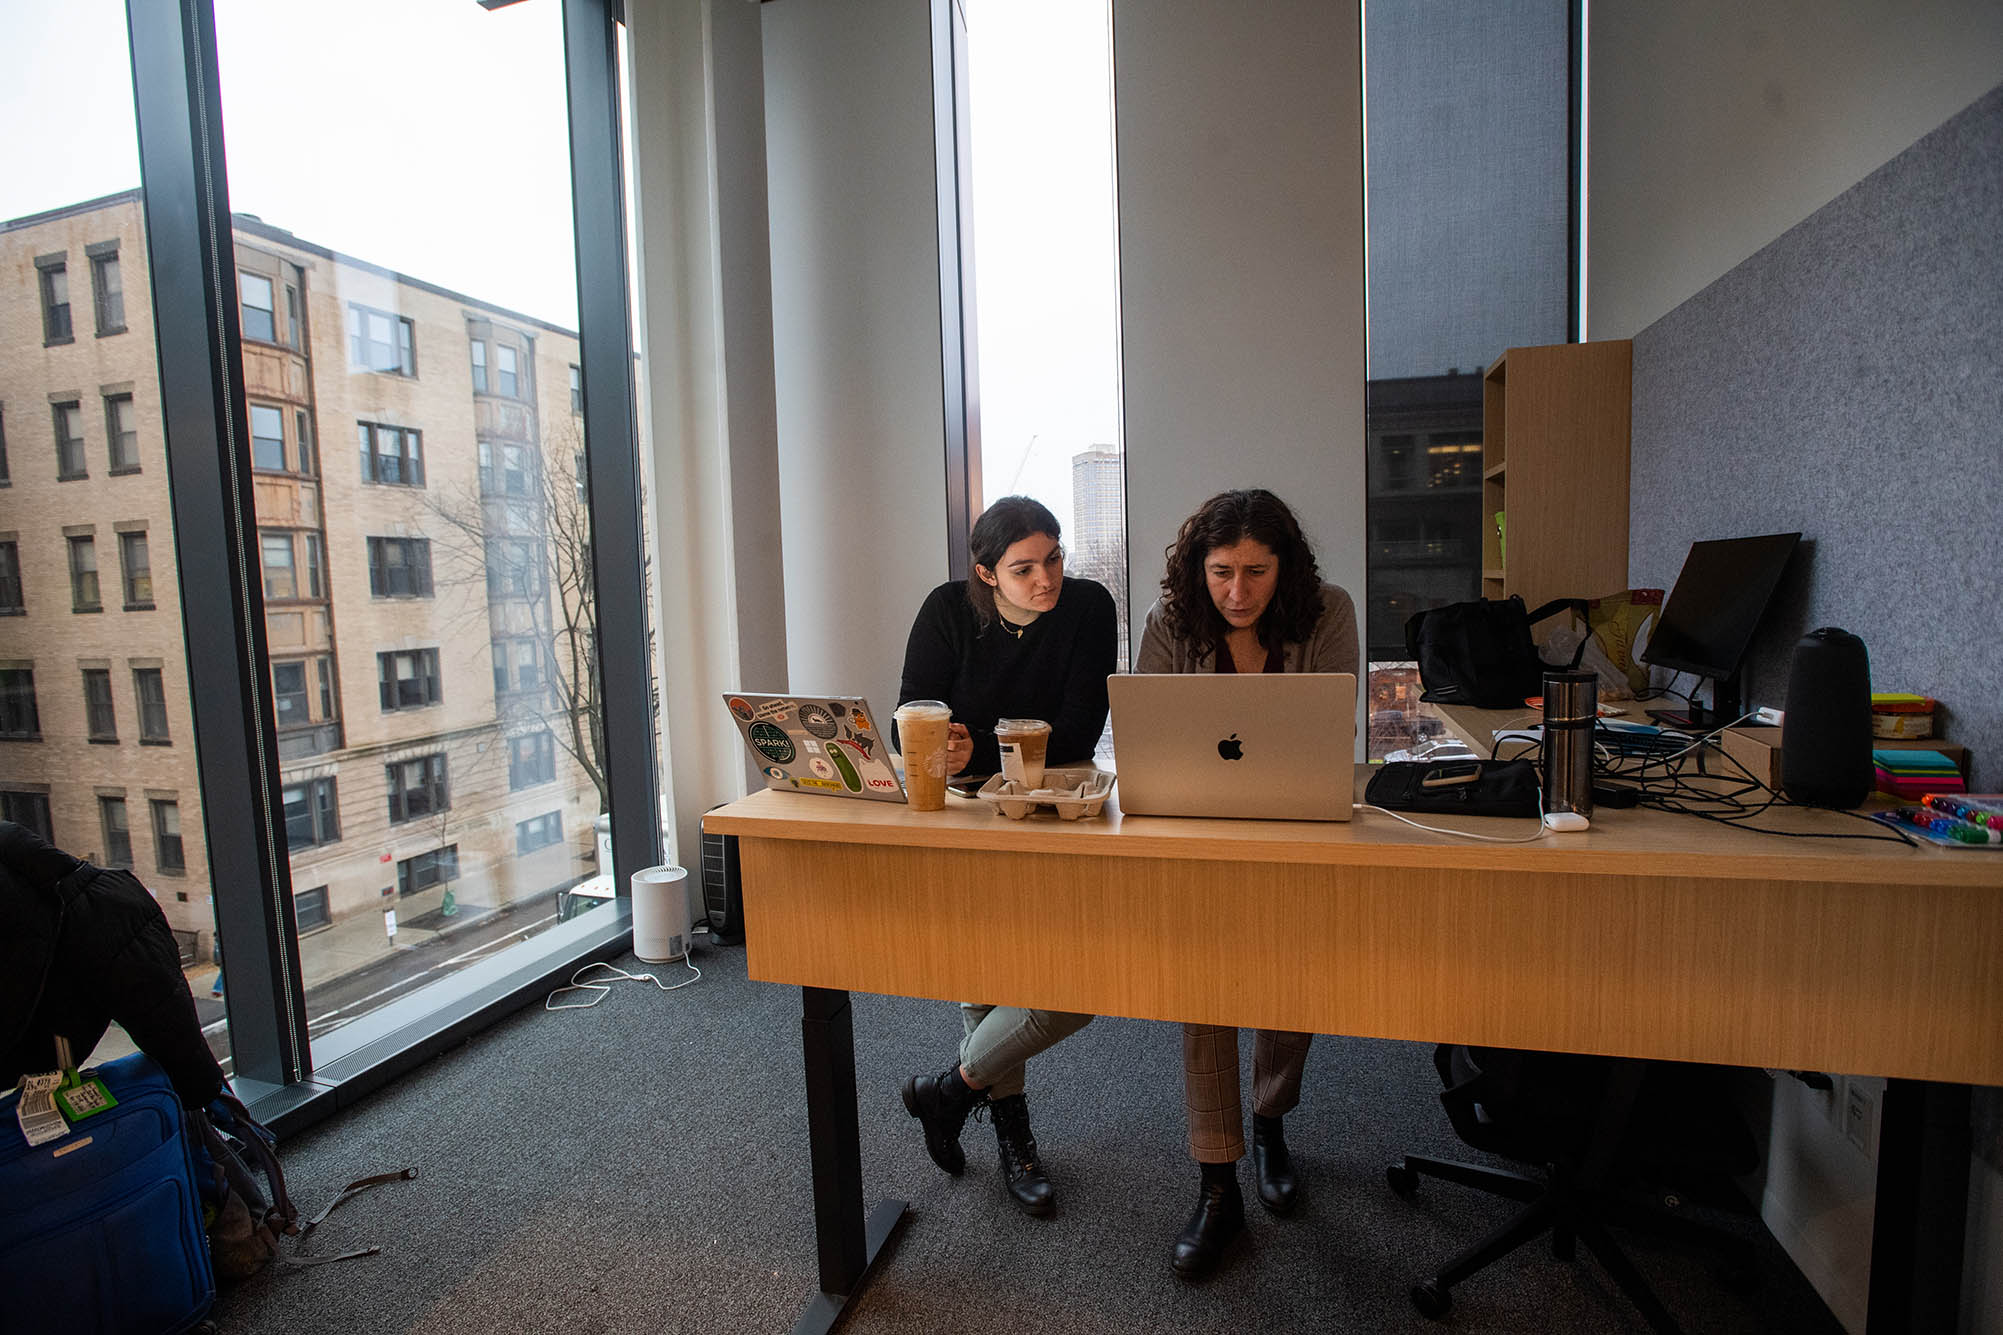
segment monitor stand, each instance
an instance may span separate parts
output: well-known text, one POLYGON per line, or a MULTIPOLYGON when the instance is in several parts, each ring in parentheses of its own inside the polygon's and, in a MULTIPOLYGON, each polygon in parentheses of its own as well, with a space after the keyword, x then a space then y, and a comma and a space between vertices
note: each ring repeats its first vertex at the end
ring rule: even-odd
POLYGON ((1702 732, 1714 730, 1736 722, 1740 716, 1740 671, 1735 668, 1729 677, 1713 680, 1710 709, 1692 703, 1684 709, 1667 708, 1646 710, 1648 716, 1662 725, 1690 732, 1702 732))

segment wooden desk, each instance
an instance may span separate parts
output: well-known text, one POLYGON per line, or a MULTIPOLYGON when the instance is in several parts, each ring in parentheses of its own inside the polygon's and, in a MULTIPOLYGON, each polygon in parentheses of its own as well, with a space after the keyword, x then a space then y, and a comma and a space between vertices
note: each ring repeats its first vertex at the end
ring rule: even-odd
MULTIPOLYGON (((705 829, 740 838, 749 976, 807 988, 809 1065, 838 1102, 846 1064, 848 1153, 854 1155, 853 1064, 847 1045, 846 990, 1329 1033, 1871 1074, 1931 1082, 2003 1084, 2003 856, 1948 853, 1893 844, 1780 839, 1643 810, 1604 813, 1591 831, 1511 846, 1450 840, 1366 811, 1347 824, 1123 817, 1111 803, 1104 820, 1007 822, 958 797, 944 813, 763 791, 708 814, 705 829), (1214 932, 1227 920, 1236 936, 1268 942, 1258 973, 1215 969, 1214 932)), ((865 1270, 858 1155, 851 1202, 820 1213, 856 1234, 845 1272, 822 1234, 823 1298, 853 1292, 865 1270)), ((1854 830, 1854 822, 1826 813, 1790 810, 1775 819, 1808 830, 1854 830)), ((1466 829, 1520 834, 1524 822, 1463 820, 1466 829)), ((832 1191, 852 1176, 837 1162, 824 1177, 832 1191)))

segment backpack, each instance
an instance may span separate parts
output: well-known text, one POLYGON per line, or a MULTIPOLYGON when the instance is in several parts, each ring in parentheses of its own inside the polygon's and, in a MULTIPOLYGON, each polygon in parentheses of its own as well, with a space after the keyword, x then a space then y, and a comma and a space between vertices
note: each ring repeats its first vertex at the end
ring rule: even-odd
POLYGON ((1526 698, 1540 694, 1545 670, 1569 670, 1577 666, 1584 643, 1563 668, 1542 663, 1531 635, 1531 626, 1567 608, 1585 616, 1586 599, 1557 598, 1528 613, 1519 594, 1503 600, 1484 599, 1453 604, 1416 613, 1405 623, 1407 655, 1417 663, 1426 702, 1493 708, 1520 707, 1526 698))

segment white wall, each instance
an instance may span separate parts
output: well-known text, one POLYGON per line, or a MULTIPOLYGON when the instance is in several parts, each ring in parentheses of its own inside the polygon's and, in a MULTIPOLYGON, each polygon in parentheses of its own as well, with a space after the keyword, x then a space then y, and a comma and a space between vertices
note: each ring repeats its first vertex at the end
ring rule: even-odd
POLYGON ((1588 334, 1595 339, 1631 337, 1900 152, 2003 79, 2003 5, 1993 0, 1760 0, 1691 0, 1673 5, 1599 3, 1590 8, 1587 267, 1588 334))
POLYGON ((1365 591, 1364 312, 1359 15, 1355 6, 1316 0, 1272 0, 1256 5, 1220 5, 1211 0, 1112 0, 1122 359, 1131 603, 1137 622, 1158 595, 1163 552, 1187 514, 1220 489, 1262 486, 1286 499, 1315 543, 1325 578, 1346 587, 1361 607, 1365 591))
POLYGON ((946 578, 944 427, 930 13, 926 0, 785 0, 761 6, 780 485, 768 501, 783 516, 786 638, 790 690, 864 693, 881 709, 893 705, 910 623, 927 591, 946 578))
POLYGON ((653 446, 649 518, 659 555, 652 571, 656 654, 677 854, 693 868, 703 810, 745 792, 748 766, 738 732, 719 701, 725 690, 786 688, 784 601, 776 494, 778 465, 773 403, 769 269, 766 258, 762 80, 758 11, 740 0, 628 0, 631 134, 638 161, 634 185, 645 405, 653 446))

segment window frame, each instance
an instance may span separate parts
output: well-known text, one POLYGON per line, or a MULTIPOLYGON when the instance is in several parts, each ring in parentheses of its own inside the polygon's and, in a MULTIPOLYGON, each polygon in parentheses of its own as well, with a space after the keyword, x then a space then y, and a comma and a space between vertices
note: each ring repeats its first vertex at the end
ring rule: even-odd
POLYGON ((126 332, 124 293, 118 243, 114 241, 87 246, 86 253, 91 272, 96 337, 106 337, 126 332))
POLYGON ((264 472, 286 472, 288 453, 285 432, 284 410, 278 406, 264 403, 249 403, 248 408, 248 420, 250 424, 251 460, 253 470, 264 472), (262 449, 272 443, 276 444, 277 460, 274 464, 262 455, 262 449), (265 426, 275 424, 276 434, 261 433, 261 423, 265 426))
POLYGON ((563 843, 564 839, 562 812, 560 807, 516 823, 516 856, 524 857, 563 843), (538 837, 540 842, 530 843, 531 834, 538 837))
POLYGON ((422 429, 358 420, 358 443, 360 451, 363 483, 367 485, 392 486, 422 489, 426 487, 422 429), (379 437, 385 434, 395 436, 397 447, 395 454, 385 454, 380 450, 379 437), (385 477, 381 462, 386 459, 395 459, 397 476, 385 477))
POLYGON ((271 276, 251 270, 238 268, 238 287, 240 330, 244 339, 268 345, 278 345, 277 285, 271 276), (251 300, 251 283, 263 284, 264 303, 260 306, 251 300), (253 311, 262 316, 261 321, 254 324, 252 317, 253 311))
POLYGON ((32 663, 19 663, 13 666, 0 667, 0 740, 39 741, 41 737, 38 701, 32 663))
POLYGON ((129 391, 103 395, 107 429, 107 472, 114 477, 142 472, 138 448, 135 396, 129 391))
POLYGON ((162 667, 133 667, 132 672, 139 731, 140 745, 172 745, 171 722, 162 667))
POLYGON ((540 731, 520 734, 509 739, 509 776, 510 792, 518 792, 550 782, 556 779, 555 738, 551 731, 545 728, 540 731), (525 756, 520 748, 522 742, 536 743, 525 756))
POLYGON ((101 567, 96 550, 94 533, 65 535, 67 568, 69 573, 73 613, 96 613, 102 611, 101 567), (86 551, 90 556, 87 570, 80 559, 86 551))
POLYGON ((397 862, 397 890, 399 899, 422 893, 427 890, 460 879, 457 842, 412 855, 397 862), (421 884, 416 883, 421 869, 429 878, 421 884))
POLYGON ((134 865, 131 838, 129 802, 125 796, 100 793, 98 798, 100 832, 104 844, 102 865, 111 868, 131 869, 134 865), (114 804, 119 813, 119 820, 115 825, 110 815, 114 804))
POLYGON ((281 784, 280 809, 288 850, 292 854, 338 842, 341 838, 337 780, 336 776, 312 776, 281 784), (294 837, 291 792, 299 791, 308 837, 303 841, 294 837))
POLYGON ((159 874, 173 876, 185 875, 187 871, 185 843, 181 825, 178 799, 148 798, 154 840, 155 868, 159 874), (171 833, 167 828, 171 822, 171 833))
POLYGON ((150 544, 147 529, 128 529, 117 533, 121 573, 121 584, 124 611, 155 610, 155 592, 150 561, 150 544), (134 562, 135 548, 142 561, 134 562))
POLYGON ((83 682, 82 696, 85 708, 85 733, 87 742, 94 744, 115 744, 119 741, 116 718, 115 700, 111 684, 111 671, 109 667, 80 669, 83 682))
POLYGON ((299 599, 299 576, 295 538, 293 531, 260 529, 258 533, 261 583, 266 602, 290 602, 299 599), (281 549, 284 553, 282 565, 274 565, 272 558, 274 551, 281 549), (274 574, 282 569, 287 587, 280 588, 274 574))
POLYGON ((294 917, 296 930, 303 936, 325 930, 333 925, 330 909, 328 884, 294 891, 294 917))
POLYGON ((393 375, 414 379, 418 376, 414 323, 410 317, 352 301, 346 304, 349 371, 393 375), (372 318, 386 321, 389 325, 387 341, 376 341, 368 324, 372 318), (379 347, 394 357, 395 365, 377 365, 368 355, 379 347))
POLYGON ((66 252, 52 256, 37 257, 35 261, 42 314, 45 347, 68 344, 74 341, 73 307, 69 291, 67 257, 66 252))
POLYGON ((0 616, 17 616, 26 614, 25 587, 20 564, 18 539, 11 538, 0 542, 0 616))
POLYGON ((495 386, 494 393, 501 397, 512 399, 521 399, 521 352, 511 344, 498 341, 495 346, 495 386))
POLYGON ((441 750, 391 762, 385 765, 388 822, 394 826, 441 815, 452 810, 447 754, 441 750))
POLYGON ((435 592, 430 539, 423 537, 371 535, 365 537, 371 597, 381 599, 417 599, 435 597, 435 592), (412 586, 405 590, 396 590, 394 574, 398 571, 410 572, 404 580, 412 586), (391 551, 401 552, 402 561, 394 564, 388 560, 391 551))
POLYGON ((57 481, 81 480, 88 477, 87 448, 84 434, 80 398, 52 402, 52 427, 57 455, 57 481), (74 436, 67 433, 71 424, 76 428, 74 436))
POLYGON ((49 793, 18 788, 0 788, 0 819, 10 820, 41 835, 49 844, 55 844, 49 793))
POLYGON ((440 668, 440 648, 427 647, 422 649, 386 651, 377 653, 380 712, 387 714, 427 708, 442 704, 442 678, 440 668), (417 682, 418 699, 408 702, 403 701, 403 685, 405 681, 417 682), (411 660, 412 673, 406 677, 400 671, 404 659, 411 660))

